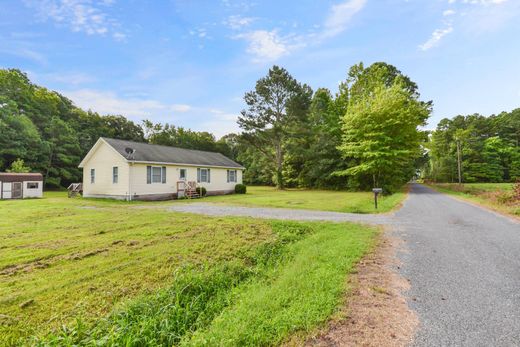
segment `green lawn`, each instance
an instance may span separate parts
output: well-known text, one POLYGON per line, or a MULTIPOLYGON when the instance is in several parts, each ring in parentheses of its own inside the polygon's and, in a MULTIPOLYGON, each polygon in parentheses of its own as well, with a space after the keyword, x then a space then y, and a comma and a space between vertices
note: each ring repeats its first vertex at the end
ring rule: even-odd
POLYGON ((283 340, 294 332, 309 331, 322 322, 336 309, 345 290, 344 284, 349 271, 374 242, 377 230, 354 224, 281 222, 238 218, 210 218, 139 207, 150 203, 66 198, 66 193, 46 193, 44 199, 0 201, 0 345, 18 345, 31 335, 43 344, 66 345, 85 345, 103 341, 110 345, 144 345, 198 344, 205 340, 231 345, 229 336, 235 336, 245 343, 269 344, 283 340), (225 316, 233 317, 234 321, 222 322, 225 316), (261 305, 258 310, 249 310, 256 305, 261 305))
POLYGON ((520 204, 517 200, 516 202, 511 198, 513 193, 513 183, 467 183, 460 185, 453 183, 438 183, 436 184, 430 184, 431 187, 441 192, 456 196, 482 205, 503 213, 515 216, 520 216, 520 204))
POLYGON ((406 196, 405 192, 399 192, 392 195, 379 197, 379 203, 377 211, 374 207, 373 193, 369 192, 354 192, 322 190, 312 190, 294 189, 278 190, 272 187, 256 186, 249 186, 246 195, 235 194, 231 195, 207 197, 204 201, 208 202, 232 204, 246 206, 257 206, 330 211, 341 212, 364 213, 378 213, 389 212, 401 203, 406 196))

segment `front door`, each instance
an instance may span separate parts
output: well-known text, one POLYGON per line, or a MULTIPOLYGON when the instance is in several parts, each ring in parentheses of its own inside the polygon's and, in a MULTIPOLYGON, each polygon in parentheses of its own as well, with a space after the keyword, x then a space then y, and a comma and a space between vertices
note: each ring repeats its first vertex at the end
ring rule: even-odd
POLYGON ((10 196, 14 199, 18 198, 22 198, 22 183, 20 182, 13 182, 12 185, 12 193, 11 191, 12 196, 10 196))

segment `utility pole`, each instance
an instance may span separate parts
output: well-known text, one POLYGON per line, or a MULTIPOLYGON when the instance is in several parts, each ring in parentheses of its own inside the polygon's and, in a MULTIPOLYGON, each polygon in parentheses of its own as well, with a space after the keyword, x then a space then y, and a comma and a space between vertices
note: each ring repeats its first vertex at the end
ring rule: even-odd
POLYGON ((457 149, 457 157, 458 175, 458 182, 460 186, 462 184, 461 167, 461 146, 460 141, 457 137, 456 141, 457 149))

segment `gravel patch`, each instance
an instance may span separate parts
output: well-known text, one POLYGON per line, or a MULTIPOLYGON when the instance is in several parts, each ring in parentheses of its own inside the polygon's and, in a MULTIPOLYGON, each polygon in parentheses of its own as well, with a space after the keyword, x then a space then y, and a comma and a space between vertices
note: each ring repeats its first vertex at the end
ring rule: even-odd
POLYGON ((192 213, 214 216, 237 216, 270 219, 292 220, 301 221, 321 221, 344 222, 355 222, 375 224, 389 224, 392 218, 392 214, 363 214, 345 213, 322 211, 278 208, 248 207, 203 203, 194 203, 174 205, 168 207, 169 211, 192 213))

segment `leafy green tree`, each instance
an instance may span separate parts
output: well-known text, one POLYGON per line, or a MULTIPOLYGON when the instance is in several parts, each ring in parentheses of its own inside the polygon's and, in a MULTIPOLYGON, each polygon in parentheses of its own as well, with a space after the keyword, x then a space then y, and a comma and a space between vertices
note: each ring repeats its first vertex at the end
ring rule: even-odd
POLYGON ((76 133, 66 122, 57 117, 53 117, 50 122, 49 126, 45 130, 46 137, 48 138, 49 149, 47 170, 45 174, 46 185, 54 187, 65 186, 73 182, 80 180, 81 174, 77 166, 81 159, 81 150, 76 133))
POLYGON ((256 149, 256 153, 260 154, 266 159, 274 162, 274 173, 276 185, 280 189, 284 189, 284 181, 283 168, 289 137, 294 135, 294 131, 307 115, 312 94, 311 88, 298 82, 284 69, 274 65, 269 71, 266 77, 259 79, 256 83, 255 89, 247 93, 244 98, 248 108, 242 111, 237 123, 244 131, 242 138, 256 149))
POLYGON ((16 103, 8 99, 4 96, 0 96, 0 171, 4 171, 8 165, 17 159, 22 159, 32 167, 38 170, 43 169, 42 162, 42 155, 45 151, 40 135, 36 127, 28 117, 19 113, 16 103))
POLYGON ((405 78, 398 75, 390 86, 381 76, 386 76, 385 67, 381 66, 369 73, 361 72, 355 66, 354 73, 350 74, 352 84, 351 88, 350 101, 346 114, 343 118, 343 132, 342 143, 339 148, 345 158, 353 159, 350 167, 338 174, 356 177, 361 187, 366 188, 370 185, 375 186, 381 186, 387 191, 391 191, 408 181, 415 173, 414 161, 422 155, 421 144, 425 142, 425 133, 417 128, 425 125, 431 111, 431 104, 418 101, 418 93, 410 89, 405 78), (362 76, 361 82, 362 86, 357 85, 358 76, 362 76))
POLYGON ((11 165, 9 169, 7 169, 7 172, 16 173, 27 173, 31 171, 31 170, 29 167, 25 166, 24 160, 22 159, 16 159, 11 165))

